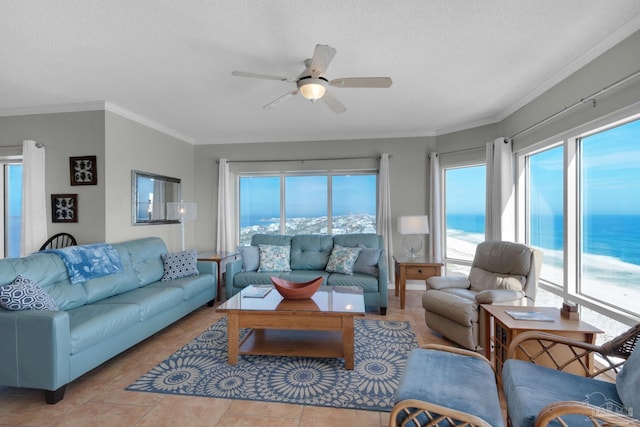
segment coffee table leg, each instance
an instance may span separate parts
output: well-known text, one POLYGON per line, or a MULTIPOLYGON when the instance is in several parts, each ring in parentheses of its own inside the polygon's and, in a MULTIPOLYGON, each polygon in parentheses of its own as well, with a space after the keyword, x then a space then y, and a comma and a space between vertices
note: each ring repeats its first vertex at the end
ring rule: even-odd
POLYGON ((353 317, 344 317, 342 320, 342 334, 343 348, 345 363, 345 370, 354 370, 354 321, 353 317))
POLYGON ((238 315, 235 313, 228 313, 228 364, 232 365, 236 365, 238 360, 239 344, 239 328, 238 315))

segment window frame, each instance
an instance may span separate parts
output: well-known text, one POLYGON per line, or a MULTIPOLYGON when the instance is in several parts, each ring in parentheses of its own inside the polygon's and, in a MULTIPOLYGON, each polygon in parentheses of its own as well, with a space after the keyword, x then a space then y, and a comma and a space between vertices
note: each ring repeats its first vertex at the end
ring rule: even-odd
POLYGON ((514 151, 516 158, 516 235, 517 241, 528 243, 527 205, 528 185, 528 157, 559 145, 563 145, 563 175, 564 179, 563 190, 564 195, 563 208, 564 257, 563 270, 564 282, 561 286, 542 279, 538 282, 540 288, 560 297, 565 301, 572 301, 621 323, 630 325, 640 321, 640 313, 635 313, 606 301, 602 301, 582 292, 581 287, 581 222, 581 187, 580 141, 584 138, 640 119, 640 104, 636 104, 556 135, 514 151))
POLYGON ((286 224, 287 220, 286 203, 286 177, 316 176, 322 176, 327 178, 327 234, 331 235, 333 231, 333 177, 338 176, 343 176, 366 175, 375 177, 375 209, 377 217, 378 203, 379 171, 376 169, 368 169, 346 170, 341 169, 339 170, 305 171, 261 172, 241 172, 236 175, 236 212, 237 227, 236 231, 239 244, 242 244, 241 233, 242 229, 240 219, 242 214, 241 207, 241 192, 240 183, 242 178, 267 177, 278 177, 280 197, 279 203, 280 215, 279 234, 286 234, 286 224))

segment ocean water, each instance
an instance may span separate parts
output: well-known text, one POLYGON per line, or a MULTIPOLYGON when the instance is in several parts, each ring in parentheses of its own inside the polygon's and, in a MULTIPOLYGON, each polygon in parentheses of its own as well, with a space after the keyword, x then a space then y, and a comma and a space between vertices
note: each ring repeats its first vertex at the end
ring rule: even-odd
MULTIPOLYGON (((590 215, 585 218, 582 248, 584 253, 608 257, 627 263, 640 266, 640 215, 590 215)), ((535 216, 531 218, 531 245, 553 251, 562 251, 564 243, 563 236, 563 219, 560 215, 550 216, 535 216)), ((447 228, 461 238, 463 234, 471 234, 484 233, 484 215, 447 215, 447 228)), ((476 240, 474 235, 472 242, 476 240)))

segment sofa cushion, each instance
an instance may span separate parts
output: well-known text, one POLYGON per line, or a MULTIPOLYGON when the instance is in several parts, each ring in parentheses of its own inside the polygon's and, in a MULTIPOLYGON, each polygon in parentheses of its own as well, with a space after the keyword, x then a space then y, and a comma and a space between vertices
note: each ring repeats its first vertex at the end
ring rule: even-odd
POLYGON ((296 282, 307 282, 319 277, 323 277, 323 282, 322 286, 327 285, 327 278, 329 277, 329 273, 324 270, 291 270, 293 271, 281 273, 279 277, 285 280, 296 282))
POLYGON ((340 273, 349 275, 353 274, 353 268, 356 261, 361 250, 361 248, 353 247, 345 247, 338 245, 334 245, 328 262, 325 269, 326 271, 340 273))
POLYGON ((334 245, 339 245, 345 247, 357 247, 358 245, 362 245, 369 248, 376 248, 383 249, 384 245, 382 236, 376 234, 368 233, 354 233, 352 234, 340 234, 333 236, 334 241, 334 245))
MULTIPOLYGON (((583 377, 534 364, 527 361, 509 359, 505 362, 502 372, 503 389, 507 403, 507 412, 513 426, 521 427, 534 426, 537 415, 546 405, 560 401, 576 401, 589 403, 595 406, 602 406, 607 405, 621 408, 622 404, 619 397, 614 383, 583 377)), ((591 422, 582 415, 564 417, 570 426, 592 426, 591 422)))
POLYGON ((260 254, 260 265, 258 271, 261 272, 273 272, 290 271, 290 246, 284 246, 260 244, 259 246, 260 254))
POLYGON ((205 292, 212 287, 212 278, 210 274, 199 274, 201 275, 187 277, 164 282, 157 282, 148 286, 151 287, 172 287, 181 289, 183 292, 182 298, 186 301, 198 295, 203 292, 205 292))
POLYGON ((260 255, 258 246, 238 246, 237 249, 241 256, 243 269, 245 271, 257 271, 259 267, 260 261, 260 255))
POLYGON ((349 286, 361 288, 365 293, 370 292, 378 292, 379 288, 378 278, 370 275, 355 273, 352 275, 348 275, 333 273, 327 278, 327 285, 332 286, 349 286))
POLYGON ((526 277, 517 275, 509 275, 487 271, 477 267, 472 267, 469 275, 470 287, 471 291, 480 292, 486 290, 497 289, 522 290, 526 281, 526 277))
POLYGON ((95 303, 86 305, 67 311, 69 318, 71 345, 71 354, 75 354, 93 346, 139 323, 140 315, 140 311, 138 306, 134 304, 105 304, 95 303))
POLYGON ((291 246, 292 236, 287 235, 271 234, 255 234, 252 236, 251 243, 252 246, 259 246, 260 244, 282 246, 291 246))
POLYGON ((114 245, 118 249, 129 251, 132 267, 136 274, 139 286, 145 286, 151 283, 161 280, 164 273, 164 266, 161 256, 168 252, 165 244, 162 239, 154 237, 139 239, 114 245))
MULTIPOLYGON (((441 406, 472 414, 481 418, 492 426, 499 427, 504 425, 497 387, 495 381, 495 376, 491 366, 482 359, 448 352, 430 349, 415 349, 409 354, 404 371, 401 377, 395 398, 396 403, 405 400, 417 399, 441 406)), ((421 425, 427 424, 426 416, 422 415, 421 425)))
POLYGON ((133 304, 137 306, 139 311, 139 321, 144 322, 158 314, 169 310, 183 301, 183 291, 179 288, 167 286, 161 287, 155 287, 152 285, 141 288, 138 288, 133 290, 101 301, 95 304, 133 304))
POLYGON ((361 244, 358 244, 357 247, 361 248, 361 252, 360 252, 356 261, 353 268, 353 272, 355 273, 370 274, 368 275, 378 276, 378 270, 377 266, 382 250, 378 248, 368 248, 361 244))
POLYGON ((19 274, 12 283, 0 287, 0 307, 9 310, 19 311, 20 310, 58 310, 57 304, 50 295, 35 282, 19 274))
POLYGON ((333 237, 328 235, 294 235, 291 241, 290 266, 292 270, 323 270, 327 264, 331 252, 333 247, 333 237))
POLYGON ((640 348, 637 344, 634 350, 625 363, 622 370, 616 377, 616 388, 622 402, 627 409, 635 409, 632 414, 633 418, 640 419, 640 348))

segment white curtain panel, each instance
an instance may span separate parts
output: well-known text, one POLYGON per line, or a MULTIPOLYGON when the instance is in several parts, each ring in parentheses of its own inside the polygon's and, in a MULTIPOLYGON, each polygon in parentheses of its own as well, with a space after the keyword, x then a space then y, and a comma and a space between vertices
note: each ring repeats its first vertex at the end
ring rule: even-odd
POLYGON ((25 256, 38 250, 48 237, 47 227, 45 183, 45 150, 44 146, 38 147, 35 141, 29 140, 23 141, 23 172, 22 183, 23 187, 22 206, 21 245, 21 256, 25 256))
POLYGON ((233 230, 233 224, 231 216, 231 203, 229 163, 228 159, 220 158, 218 165, 219 169, 218 188, 218 205, 217 242, 216 246, 218 251, 233 251, 237 245, 235 236, 233 230))
POLYGON ((499 138, 487 144, 486 149, 486 171, 487 175, 486 202, 486 212, 485 235, 487 240, 515 241, 515 193, 513 171, 513 156, 511 139, 499 138))
POLYGON ((393 253, 392 235, 393 231, 392 227, 391 208, 391 193, 389 169, 389 153, 383 153, 380 159, 378 193, 377 233, 383 236, 385 243, 385 250, 387 257, 389 279, 390 284, 394 282, 393 253))
POLYGON ((429 154, 430 185, 430 211, 429 216, 430 220, 429 255, 439 260, 443 259, 442 210, 443 202, 442 198, 441 175, 441 171, 439 157, 438 153, 433 152, 429 154))

